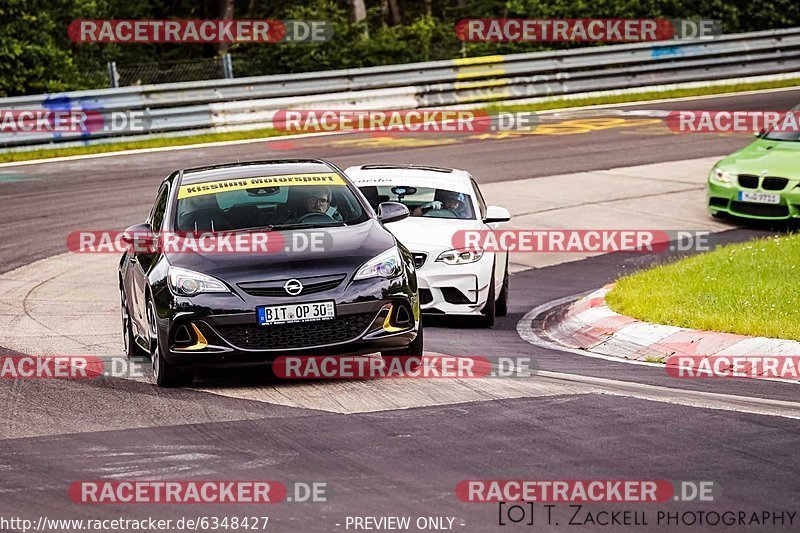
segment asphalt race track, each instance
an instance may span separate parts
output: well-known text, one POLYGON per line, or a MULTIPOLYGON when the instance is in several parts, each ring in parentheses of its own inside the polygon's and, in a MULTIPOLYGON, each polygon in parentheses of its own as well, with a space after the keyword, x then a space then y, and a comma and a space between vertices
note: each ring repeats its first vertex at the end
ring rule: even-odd
MULTIPOLYGON (((535 308, 600 287, 624 273, 667 257, 638 254, 610 254, 553 261, 514 258, 509 314, 488 331, 440 319, 426 326, 426 352, 491 358, 531 356, 541 372, 533 377, 460 384, 436 382, 282 383, 260 375, 204 376, 193 389, 161 390, 145 380, 0 380, 4 401, 0 410, 0 516, 64 518, 268 516, 271 531, 347 531, 348 516, 451 517, 456 531, 670 531, 743 530, 743 526, 656 522, 657 511, 797 512, 799 411, 796 384, 749 380, 675 380, 658 367, 626 364, 535 346, 519 336, 520 320, 535 308), (711 480, 721 490, 713 503, 587 504, 575 519, 583 528, 568 524, 576 509, 557 504, 550 523, 537 503, 535 525, 498 525, 498 504, 462 503, 455 495, 456 484, 463 479, 622 479, 711 480), (331 492, 328 502, 254 505, 78 505, 69 500, 67 489, 74 481, 104 479, 236 479, 326 483, 331 492), (646 526, 583 524, 587 513, 606 510, 645 511, 646 526)), ((25 319, 81 320, 80 306, 92 306, 102 321, 119 320, 103 278, 114 277, 114 258, 65 257, 67 233, 80 229, 121 229, 145 219, 160 180, 174 169, 228 161, 294 157, 323 157, 339 165, 412 162, 469 169, 485 189, 490 202, 508 207, 523 220, 552 220, 551 227, 587 227, 583 220, 616 220, 651 229, 654 204, 671 227, 714 230, 719 241, 740 241, 774 231, 715 222, 703 210, 706 163, 748 143, 748 135, 673 134, 662 121, 665 111, 676 109, 788 109, 800 102, 800 89, 549 114, 538 134, 490 138, 348 134, 80 159, 70 161, 0 166, 0 328, 0 355, 31 353, 25 346, 42 346, 54 354, 82 334, 23 339, 25 319), (32 296, 65 266, 86 282, 57 305, 41 307, 32 296), (572 177, 597 179, 583 196, 557 195, 572 177), (564 203, 537 211, 539 190, 564 203), (623 190, 615 180, 633 167, 638 172, 623 190), (26 283, 21 304, 4 297, 26 283), (669 181, 674 168, 697 177, 669 181), (16 272, 36 272, 41 278, 23 280, 16 272), (605 204, 602 199, 612 188, 619 196, 605 204), (651 171, 659 173, 650 183, 641 176, 651 171), (683 226, 686 212, 694 222, 683 226)), ((752 531, 797 530, 800 515, 791 524, 750 527, 752 531)), ((122 345, 117 332, 102 347, 122 345)))

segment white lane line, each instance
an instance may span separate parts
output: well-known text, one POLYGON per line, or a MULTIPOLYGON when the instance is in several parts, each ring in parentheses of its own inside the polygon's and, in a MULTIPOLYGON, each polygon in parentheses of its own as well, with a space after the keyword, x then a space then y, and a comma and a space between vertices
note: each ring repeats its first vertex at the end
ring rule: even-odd
MULTIPOLYGON (((545 378, 549 378, 561 383, 580 384, 599 388, 603 394, 635 398, 688 406, 796 419, 800 419, 800 403, 757 397, 716 393, 642 384, 635 382, 540 370, 536 375, 545 378)), ((656 367, 665 372, 663 364, 623 359, 562 346, 546 339, 537 334, 532 326, 533 319, 541 314, 558 306, 575 300, 593 291, 581 293, 553 300, 536 307, 524 315, 517 325, 517 331, 521 338, 532 345, 551 350, 571 353, 587 357, 627 364, 656 367)))
POLYGON ((556 382, 590 386, 600 388, 604 394, 641 399, 688 406, 796 419, 800 419, 800 403, 756 397, 707 392, 651 385, 557 372, 539 371, 538 375, 544 378, 550 378, 556 382))

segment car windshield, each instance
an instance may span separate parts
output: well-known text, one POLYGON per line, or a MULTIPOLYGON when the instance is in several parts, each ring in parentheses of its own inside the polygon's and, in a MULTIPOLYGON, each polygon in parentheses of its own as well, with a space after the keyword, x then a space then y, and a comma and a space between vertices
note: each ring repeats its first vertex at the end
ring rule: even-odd
POLYGON ((800 141, 800 131, 780 131, 770 130, 763 138, 767 140, 786 141, 793 141, 795 142, 800 141))
POLYGON ((416 187, 401 185, 394 186, 364 186, 358 187, 376 211, 379 203, 391 201, 402 203, 408 207, 412 217, 475 219, 471 196, 465 193, 439 188, 416 187))
MULTIPOLYGON (((763 137, 765 140, 784 141, 791 141, 795 142, 800 141, 800 133, 795 126, 794 128, 780 128, 784 131, 777 131, 773 128, 769 129, 763 137)), ((800 111, 800 106, 797 106, 790 110, 790 113, 796 117, 800 111)), ((788 114, 783 116, 784 119, 789 118, 788 114)))
POLYGON ((231 231, 255 229, 272 229, 318 227, 356 224, 367 220, 369 216, 341 176, 334 174, 298 174, 289 176, 252 177, 183 184, 179 190, 175 225, 176 231, 231 231))

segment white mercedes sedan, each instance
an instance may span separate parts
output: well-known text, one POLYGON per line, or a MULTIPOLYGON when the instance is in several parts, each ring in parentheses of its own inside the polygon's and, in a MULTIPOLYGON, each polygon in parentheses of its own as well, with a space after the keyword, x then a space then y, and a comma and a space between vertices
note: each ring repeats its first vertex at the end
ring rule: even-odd
POLYGON ((468 172, 455 169, 413 165, 376 165, 349 166, 345 171, 376 211, 380 203, 389 201, 404 203, 412 213, 409 218, 393 223, 389 229, 413 254, 418 277, 421 308, 423 314, 473 316, 480 318, 476 322, 485 327, 493 326, 496 316, 505 316, 507 312, 509 286, 507 253, 453 247, 454 235, 461 231, 484 231, 498 229, 499 225, 510 220, 510 214, 505 208, 486 205, 476 182, 468 172))

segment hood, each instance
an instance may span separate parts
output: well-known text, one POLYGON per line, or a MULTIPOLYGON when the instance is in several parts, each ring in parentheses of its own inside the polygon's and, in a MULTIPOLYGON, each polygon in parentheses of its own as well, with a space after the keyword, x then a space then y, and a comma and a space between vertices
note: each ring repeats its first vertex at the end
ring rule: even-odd
POLYGON ((351 274, 362 264, 395 245, 395 239, 377 220, 371 219, 359 225, 323 229, 319 228, 278 232, 287 247, 294 241, 298 243, 309 242, 313 234, 321 234, 324 251, 304 249, 308 246, 298 246, 295 250, 256 254, 231 254, 190 252, 165 254, 170 264, 210 275, 230 283, 322 276, 332 274, 351 274))
POLYGON ((737 151, 720 161, 720 166, 737 174, 765 175, 795 179, 800 179, 800 142, 784 141, 774 141, 759 139, 741 150, 737 151))
POLYGON ((394 234, 398 241, 404 244, 411 251, 429 251, 438 250, 443 251, 453 248, 452 241, 455 232, 463 230, 477 230, 484 229, 482 221, 476 220, 448 219, 421 217, 409 217, 400 221, 387 224, 386 228, 394 234))

